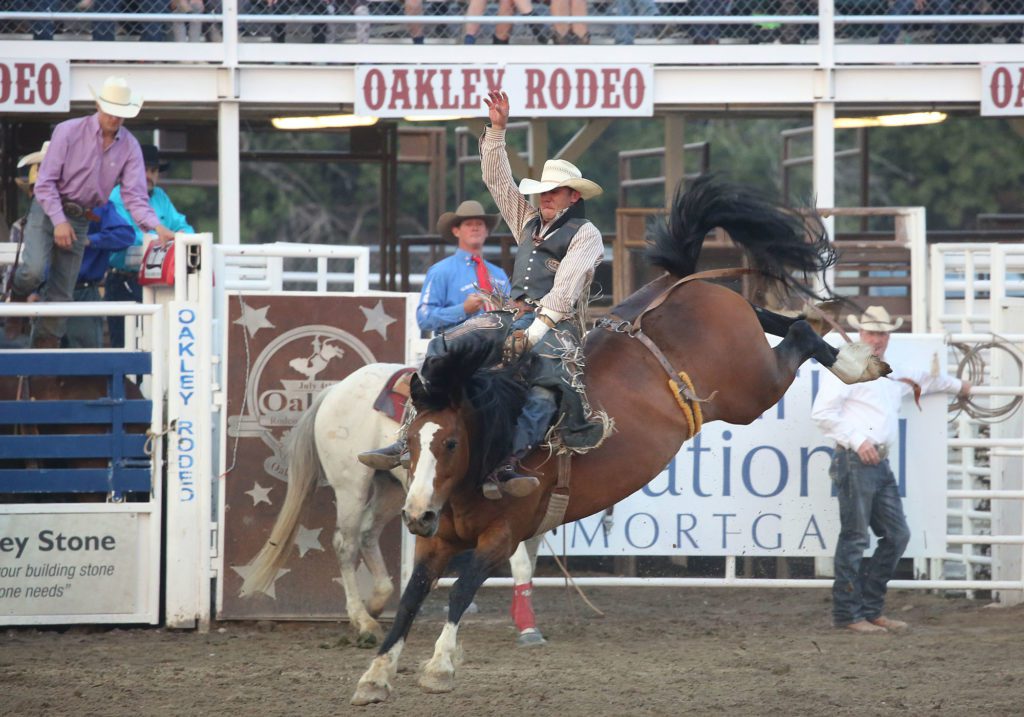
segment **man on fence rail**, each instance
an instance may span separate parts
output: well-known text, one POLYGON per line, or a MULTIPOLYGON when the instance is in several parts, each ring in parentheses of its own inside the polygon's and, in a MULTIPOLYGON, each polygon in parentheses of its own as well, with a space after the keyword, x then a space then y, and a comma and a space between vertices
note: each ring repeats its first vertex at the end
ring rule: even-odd
MULTIPOLYGON (((192 234, 194 230, 184 215, 178 211, 165 191, 158 186, 160 172, 168 169, 168 163, 161 161, 159 150, 155 145, 145 144, 141 146, 145 170, 145 177, 149 204, 159 222, 171 231, 192 234)), ((139 264, 141 253, 130 259, 128 251, 118 251, 111 255, 109 262, 110 267, 105 282, 105 301, 142 301, 142 289, 138 282, 139 264)), ((110 200, 124 219, 133 227, 134 245, 142 247, 144 233, 137 223, 132 221, 131 214, 126 208, 121 187, 115 187, 110 196, 110 200)), ((117 348, 125 346, 124 316, 110 316, 107 320, 111 346, 117 348)))
MULTIPOLYGON (((100 301, 99 286, 107 269, 110 253, 131 245, 134 239, 132 227, 117 211, 112 202, 108 202, 91 214, 88 230, 89 241, 85 249, 74 293, 74 301, 100 301)), ((102 323, 99 317, 80 316, 68 318, 67 327, 62 346, 72 348, 97 348, 102 346, 102 323)), ((49 142, 45 142, 40 150, 25 156, 19 162, 19 168, 24 167, 28 170, 26 178, 17 182, 32 199, 39 167, 48 150, 49 142)), ((19 243, 25 222, 24 217, 17 221, 12 229, 12 240, 19 243)), ((46 282, 30 299, 35 301, 46 295, 46 282)))
MULTIPOLYGON (((25 229, 21 256, 13 281, 12 301, 23 301, 41 284, 48 271, 48 301, 71 301, 85 246, 90 212, 105 203, 114 186, 120 184, 133 218, 147 230, 155 230, 161 242, 173 239, 173 233, 159 222, 149 205, 145 189, 145 171, 139 142, 122 126, 124 119, 135 117, 141 109, 142 100, 134 95, 123 77, 107 77, 96 97, 97 112, 89 116, 62 122, 54 130, 47 153, 41 165, 25 229)), ((57 348, 65 331, 65 318, 47 317, 37 321, 31 342, 37 348, 57 348)), ((25 329, 21 321, 8 319, 6 329, 8 338, 15 337, 25 329)))
MULTIPOLYGON (((840 530, 834 559, 833 626, 865 634, 904 630, 907 623, 883 616, 886 589, 911 536, 896 481, 888 459, 890 450, 898 440, 898 416, 903 398, 911 393, 954 392, 964 398, 970 393, 971 383, 953 377, 895 368, 889 379, 849 385, 829 376, 825 377, 812 409, 812 418, 825 435, 836 442, 829 474, 835 485, 840 511, 840 530), (869 527, 878 537, 878 544, 869 564, 862 565, 869 542, 869 527)), ((890 336, 902 323, 901 317, 893 321, 884 307, 871 305, 859 318, 853 315, 847 318, 851 326, 860 332, 860 340, 871 346, 874 355, 884 359, 890 336)))

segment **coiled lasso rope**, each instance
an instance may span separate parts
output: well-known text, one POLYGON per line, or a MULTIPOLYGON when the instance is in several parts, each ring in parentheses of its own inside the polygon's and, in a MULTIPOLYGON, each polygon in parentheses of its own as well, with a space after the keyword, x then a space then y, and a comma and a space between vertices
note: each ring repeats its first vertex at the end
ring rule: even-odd
MULTIPOLYGON (((994 333, 991 340, 971 345, 953 342, 949 344, 960 356, 956 373, 960 379, 969 381, 973 385, 981 385, 985 382, 986 364, 983 351, 1001 351, 1009 356, 1010 364, 1016 366, 1018 378, 1016 382, 1010 381, 1009 385, 1024 385, 1024 360, 1020 349, 1010 342, 994 333)), ((957 396, 949 406, 950 421, 955 420, 961 413, 965 413, 973 419, 985 423, 995 423, 1007 420, 1018 410, 1024 401, 1024 397, 1018 395, 1009 397, 1002 405, 992 407, 979 405, 969 396, 961 398, 957 396)))

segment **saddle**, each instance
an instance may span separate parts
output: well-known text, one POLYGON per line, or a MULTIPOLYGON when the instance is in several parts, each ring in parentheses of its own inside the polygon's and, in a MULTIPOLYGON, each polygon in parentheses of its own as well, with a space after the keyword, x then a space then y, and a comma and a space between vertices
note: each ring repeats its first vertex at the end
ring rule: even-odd
POLYGON ((399 423, 403 421, 407 401, 410 395, 410 385, 412 376, 417 369, 411 367, 404 367, 388 378, 373 404, 373 408, 399 423))

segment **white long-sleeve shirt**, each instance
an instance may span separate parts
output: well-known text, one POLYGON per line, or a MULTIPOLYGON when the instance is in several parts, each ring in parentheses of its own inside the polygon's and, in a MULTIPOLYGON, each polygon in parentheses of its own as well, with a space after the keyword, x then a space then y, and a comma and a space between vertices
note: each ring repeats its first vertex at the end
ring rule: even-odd
POLYGON ((934 376, 927 372, 906 370, 893 366, 893 373, 887 377, 868 382, 846 385, 830 373, 822 372, 822 381, 813 405, 811 417, 824 435, 841 447, 856 450, 866 441, 892 448, 898 440, 898 419, 904 396, 912 394, 912 387, 899 379, 906 378, 920 385, 922 394, 937 392, 958 393, 963 385, 959 379, 945 375, 934 376))
MULTIPOLYGON (((591 221, 583 225, 572 239, 565 257, 559 264, 551 291, 539 300, 540 305, 566 315, 571 314, 589 288, 596 268, 605 256, 601 233, 591 221)), ((520 244, 530 239, 523 236, 523 227, 540 212, 519 192, 513 177, 506 150, 505 131, 487 127, 480 143, 482 177, 503 217, 520 244)), ((555 218, 551 222, 541 224, 540 235, 544 237, 555 218)))

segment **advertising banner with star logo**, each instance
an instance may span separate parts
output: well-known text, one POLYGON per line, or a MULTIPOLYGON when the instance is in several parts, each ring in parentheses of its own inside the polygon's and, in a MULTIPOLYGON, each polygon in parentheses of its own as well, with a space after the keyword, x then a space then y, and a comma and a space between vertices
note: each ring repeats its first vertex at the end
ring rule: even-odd
MULTIPOLYGON (((415 308, 405 296, 301 295, 229 295, 226 402, 227 428, 223 449, 225 454, 223 599, 220 617, 231 619, 335 619, 345 617, 344 593, 338 581, 340 572, 331 542, 336 522, 333 489, 319 484, 303 508, 293 544, 288 548, 288 559, 268 590, 244 599, 239 594, 250 563, 266 541, 286 496, 288 476, 285 446, 288 433, 320 393, 366 364, 405 362, 407 314, 415 308)), ((400 526, 397 520, 386 529, 381 541, 390 574, 398 581, 400 554, 400 526)))

